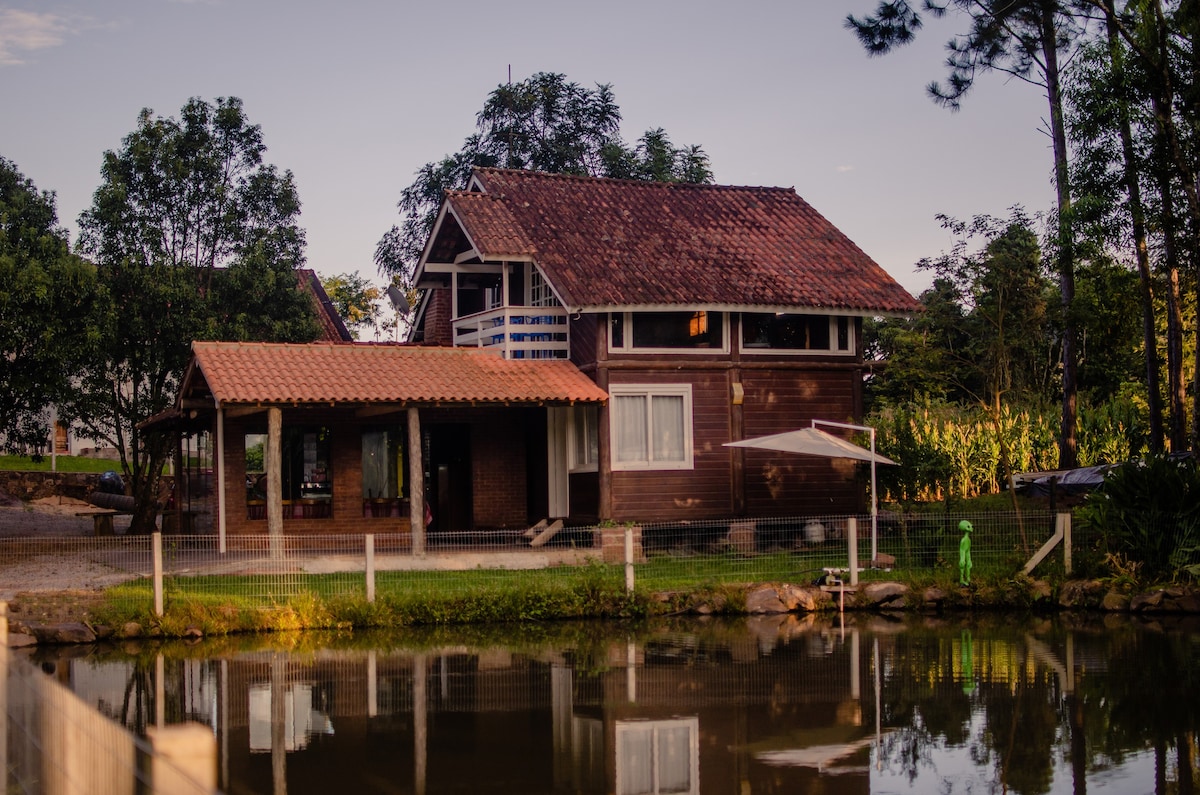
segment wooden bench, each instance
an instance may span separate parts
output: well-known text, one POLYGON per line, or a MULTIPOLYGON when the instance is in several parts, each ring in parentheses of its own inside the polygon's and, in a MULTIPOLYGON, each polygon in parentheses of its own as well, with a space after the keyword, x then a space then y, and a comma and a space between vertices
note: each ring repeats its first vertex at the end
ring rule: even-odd
POLYGON ((78 517, 92 517, 94 524, 94 536, 115 536, 113 520, 113 516, 124 515, 132 515, 131 512, 112 510, 98 510, 96 511, 79 512, 75 514, 78 517))

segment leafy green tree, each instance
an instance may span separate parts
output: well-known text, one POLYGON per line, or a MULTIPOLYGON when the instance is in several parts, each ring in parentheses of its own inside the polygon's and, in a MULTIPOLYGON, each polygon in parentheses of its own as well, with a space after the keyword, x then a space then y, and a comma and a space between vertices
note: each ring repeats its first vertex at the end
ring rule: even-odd
MULTIPOLYGON (((1069 126, 1076 155, 1075 177, 1090 213, 1089 224, 1108 236, 1110 250, 1131 251, 1139 272, 1146 373, 1151 414, 1153 450, 1163 450, 1158 345, 1165 346, 1167 433, 1172 451, 1188 447, 1185 315, 1194 267, 1200 204, 1196 199, 1194 111, 1198 97, 1195 63, 1200 62, 1197 9, 1194 3, 1133 2, 1122 4, 1089 0, 1083 4, 1103 13, 1106 37, 1084 50, 1068 77, 1069 126)), ((1194 402, 1192 436, 1196 436, 1194 402)))
POLYGON ((932 82, 927 89, 933 100, 946 107, 956 110, 980 73, 998 71, 1043 88, 1048 99, 1050 135, 1053 149, 1057 210, 1054 250, 1061 297, 1062 343, 1060 466, 1068 469, 1077 463, 1076 419, 1077 411, 1077 346, 1074 308, 1075 258, 1071 221, 1071 193, 1059 66, 1060 52, 1079 36, 1082 29, 1071 4, 1049 0, 1025 0, 998 2, 971 0, 923 0, 919 9, 905 0, 880 0, 874 15, 863 17, 847 16, 846 26, 853 31, 869 55, 882 55, 913 40, 923 25, 922 13, 940 17, 952 11, 970 22, 969 32, 954 37, 947 45, 947 83, 932 82))
POLYGON ((909 317, 868 320, 864 328, 868 356, 875 362, 875 372, 865 385, 869 411, 874 409, 874 404, 899 405, 914 403, 970 400, 979 387, 961 370, 970 343, 965 325, 963 299, 958 287, 952 280, 940 276, 918 297, 925 310, 909 317))
POLYGON ((540 71, 526 80, 498 86, 488 97, 476 118, 477 131, 466 139, 459 151, 424 165, 417 173, 415 181, 403 190, 398 205, 403 220, 391 229, 378 242, 374 259, 381 274, 399 278, 404 288, 436 219, 436 214, 446 190, 464 188, 474 167, 500 167, 556 173, 664 181, 711 182, 713 178, 706 153, 698 146, 675 147, 661 128, 648 130, 633 148, 626 147, 619 136, 620 112, 609 84, 598 84, 593 90, 568 81, 565 75, 540 71))
POLYGON ((323 278, 322 284, 334 307, 349 329, 353 332, 376 327, 383 317, 380 302, 384 296, 384 292, 357 273, 345 273, 323 278))
POLYGON ((100 354, 80 371, 81 390, 66 408, 93 437, 104 439, 117 449, 138 505, 132 529, 145 532, 153 526, 159 478, 171 444, 162 433, 142 431, 138 423, 171 406, 194 339, 244 339, 299 342, 312 340, 320 333, 308 296, 300 291, 296 270, 303 262, 304 234, 297 224, 300 204, 291 175, 263 162, 265 148, 260 127, 248 123, 240 99, 222 98, 211 103, 190 99, 177 119, 143 111, 119 150, 105 152, 100 185, 90 208, 80 216, 80 250, 94 258, 110 303, 91 320, 101 339, 100 354))
POLYGON ((7 448, 32 447, 36 452, 44 448, 49 438, 46 407, 63 401, 72 386, 71 377, 91 355, 96 341, 95 329, 86 322, 98 297, 95 268, 70 252, 67 234, 58 226, 53 193, 39 191, 12 162, 0 157, 0 444, 7 448))

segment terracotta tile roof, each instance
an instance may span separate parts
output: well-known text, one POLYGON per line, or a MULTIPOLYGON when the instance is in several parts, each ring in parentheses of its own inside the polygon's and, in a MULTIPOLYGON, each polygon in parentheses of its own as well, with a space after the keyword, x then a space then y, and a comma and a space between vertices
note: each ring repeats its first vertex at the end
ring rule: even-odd
POLYGON ((501 197, 475 192, 453 191, 454 199, 450 206, 467 230, 472 242, 486 259, 520 258, 535 255, 536 249, 526 236, 501 197))
POLYGON ((477 169, 474 175, 486 194, 451 192, 446 199, 467 233, 489 259, 531 252, 564 302, 572 309, 600 309, 614 306, 707 305, 815 308, 905 313, 919 310, 918 303, 875 262, 791 189, 674 184, 601 179, 502 169, 477 169))
POLYGON ((297 269, 297 276, 301 289, 309 294, 313 302, 317 321, 321 328, 321 341, 336 342, 352 342, 353 338, 322 285, 319 276, 312 269, 297 269))
POLYGON ((472 348, 413 347, 388 344, 310 344, 195 342, 193 346, 193 368, 198 370, 218 403, 560 403, 605 401, 608 395, 569 362, 553 360, 505 360, 500 355, 472 348))

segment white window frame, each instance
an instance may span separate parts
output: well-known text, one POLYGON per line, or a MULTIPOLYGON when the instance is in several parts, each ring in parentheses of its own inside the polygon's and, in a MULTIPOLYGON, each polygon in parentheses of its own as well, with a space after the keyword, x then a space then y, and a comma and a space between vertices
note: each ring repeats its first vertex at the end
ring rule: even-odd
POLYGON ((694 468, 693 415, 692 384, 609 384, 610 404, 610 454, 612 471, 690 470, 694 468), (679 461, 653 461, 653 397, 683 397, 683 459, 679 461), (616 409, 618 396, 646 397, 646 460, 634 461, 620 461, 619 437, 620 430, 616 409))
MULTIPOLYGON (((779 348, 748 346, 745 341, 745 316, 758 313, 743 312, 738 332, 740 352, 746 355, 793 356, 855 356, 857 348, 855 317, 846 315, 828 315, 830 346, 836 346, 838 335, 838 320, 845 318, 847 325, 847 338, 848 346, 845 350, 834 347, 823 349, 779 348)), ((818 313, 795 312, 787 314, 814 316, 818 313)))
POLYGON ((616 795, 658 795, 663 792, 659 739, 660 734, 672 729, 685 729, 688 736, 687 744, 688 790, 673 789, 668 791, 677 795, 699 795, 699 717, 682 718, 644 721, 638 720, 619 720, 615 722, 615 747, 616 795), (652 789, 630 792, 624 788, 626 768, 636 761, 649 762, 652 789), (650 756, 648 760, 627 760, 622 752, 624 747, 621 741, 625 734, 636 733, 646 735, 650 746, 639 751, 650 756))
POLYGON ((598 438, 599 414, 598 408, 593 404, 577 404, 570 410, 567 436, 568 440, 568 452, 569 472, 573 473, 582 472, 598 472, 598 443, 596 447, 596 456, 589 461, 591 449, 588 445, 581 449, 576 437, 581 423, 584 427, 583 431, 586 436, 598 438))
POLYGON ((537 266, 531 263, 528 267, 526 283, 526 306, 531 307, 557 307, 561 305, 551 286, 537 266))
POLYGON ((718 348, 664 347, 634 347, 633 342, 633 318, 640 313, 628 311, 611 313, 615 315, 621 315, 624 332, 624 345, 618 348, 613 344, 611 323, 607 324, 608 344, 610 353, 631 354, 707 355, 730 353, 730 313, 725 311, 702 309, 685 309, 664 309, 663 312, 706 312, 710 317, 715 314, 721 316, 722 346, 718 348))

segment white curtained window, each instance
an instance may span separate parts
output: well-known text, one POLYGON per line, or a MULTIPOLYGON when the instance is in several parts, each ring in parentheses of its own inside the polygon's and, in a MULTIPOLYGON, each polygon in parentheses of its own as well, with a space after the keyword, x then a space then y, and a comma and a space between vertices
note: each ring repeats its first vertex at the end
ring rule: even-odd
POLYGON ((613 469, 691 469, 693 465, 691 385, 612 385, 609 390, 612 397, 611 435, 613 450, 613 469))

